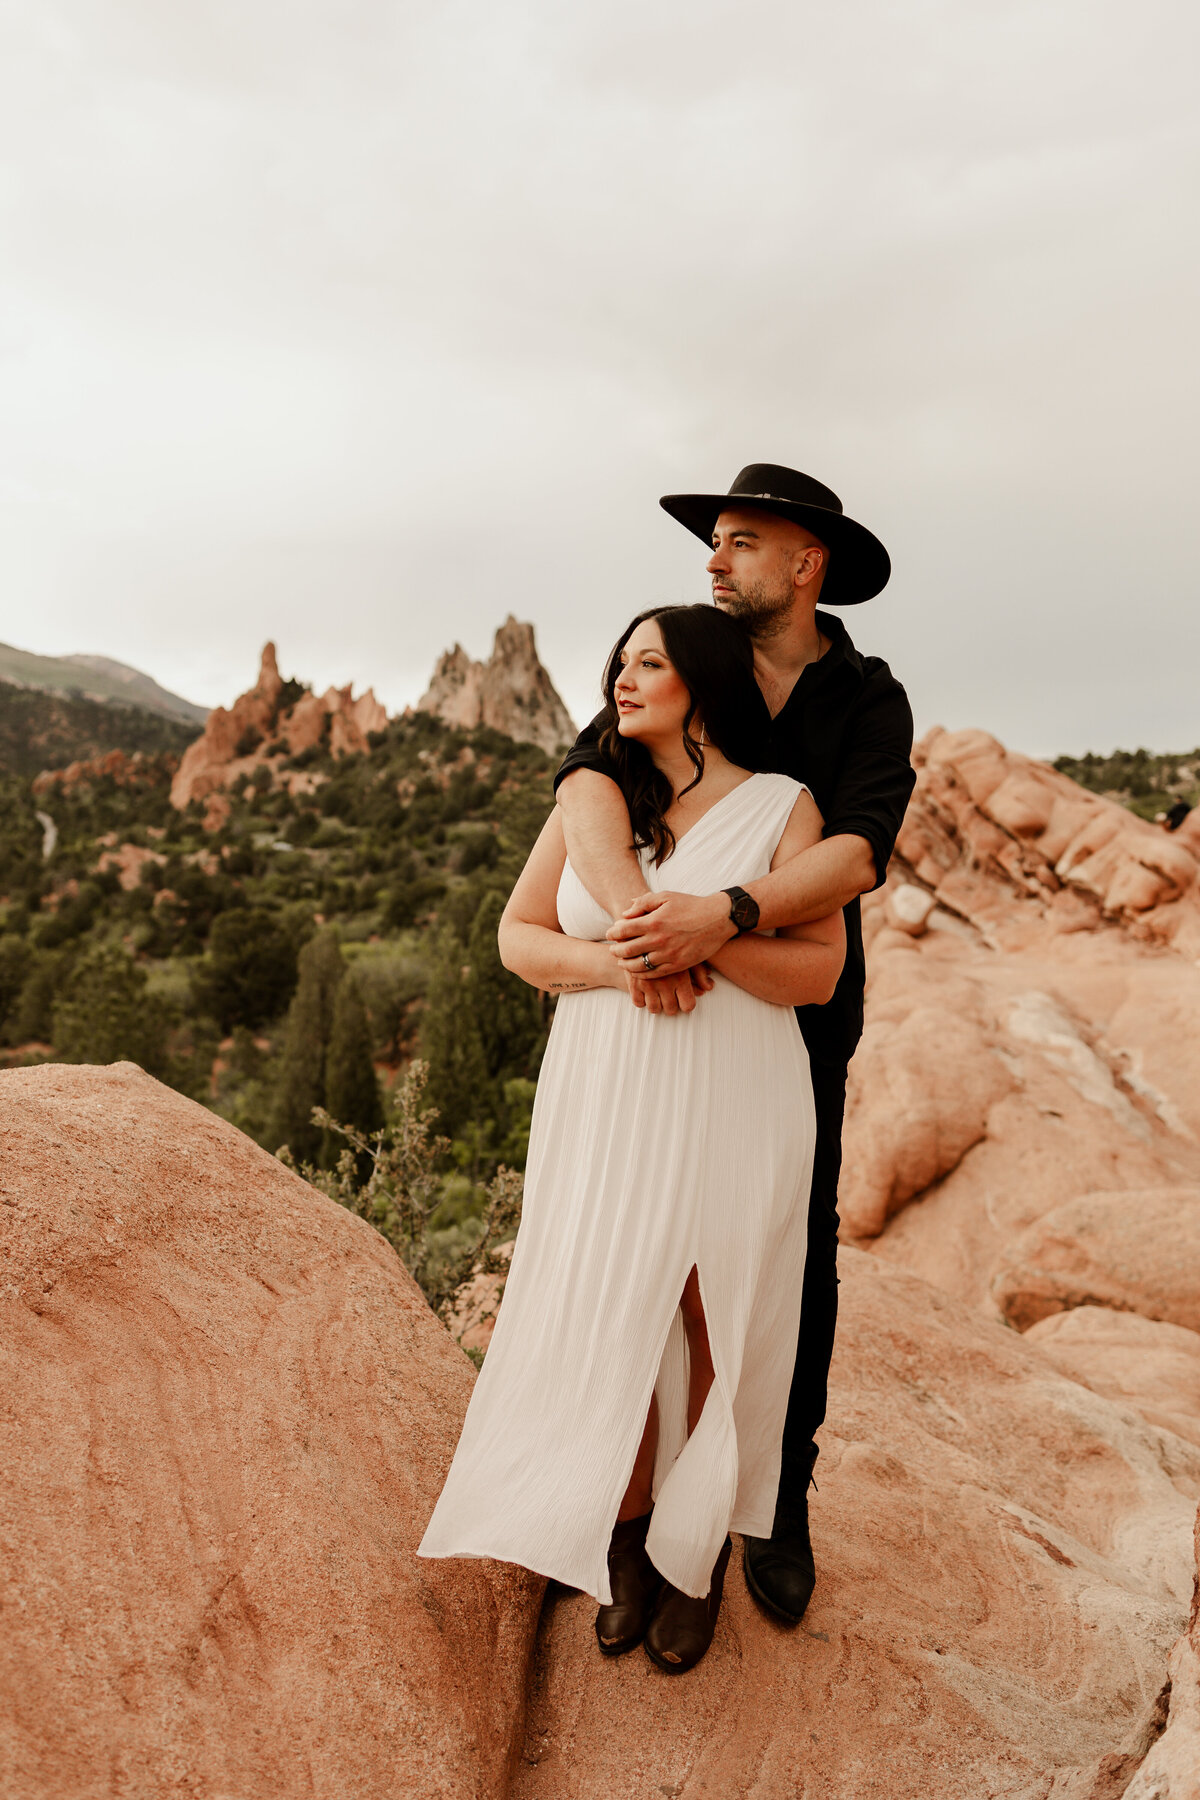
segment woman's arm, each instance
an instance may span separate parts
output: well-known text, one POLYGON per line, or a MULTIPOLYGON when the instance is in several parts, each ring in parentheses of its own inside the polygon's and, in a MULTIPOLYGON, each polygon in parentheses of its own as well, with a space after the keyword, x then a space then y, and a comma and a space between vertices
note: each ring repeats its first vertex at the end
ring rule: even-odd
MULTIPOLYGON (((790 1006, 827 1003, 832 997, 844 963, 846 944, 843 914, 838 910, 819 920, 785 927, 774 938, 751 932, 730 941, 709 959, 710 965, 735 984, 763 1000, 790 1006)), ((772 872, 821 840, 822 818, 807 789, 798 797, 771 864, 772 872)))
POLYGON ((503 966, 534 987, 553 993, 611 986, 628 992, 627 980, 610 954, 606 943, 572 938, 562 933, 557 914, 557 892, 567 854, 561 819, 557 807, 546 823, 513 890, 500 921, 497 940, 503 966))

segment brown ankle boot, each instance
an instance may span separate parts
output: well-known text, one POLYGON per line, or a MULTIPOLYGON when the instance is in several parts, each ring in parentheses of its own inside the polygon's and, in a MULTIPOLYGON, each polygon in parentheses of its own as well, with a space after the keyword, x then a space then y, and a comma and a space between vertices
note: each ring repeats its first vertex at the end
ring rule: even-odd
POLYGON ((647 1631, 645 1645, 648 1656, 667 1673, 683 1673, 696 1666, 709 1649, 714 1635, 722 1597, 724 1578, 731 1551, 731 1540, 727 1537, 713 1569, 708 1596, 699 1599, 686 1595, 668 1583, 664 1583, 662 1594, 647 1631))
POLYGON ((648 1513, 640 1518, 617 1522, 613 1530, 607 1557, 612 1603, 600 1607, 594 1623, 601 1653, 611 1656, 622 1654, 636 1647, 644 1637, 662 1581, 646 1553, 645 1541, 652 1514, 648 1513))

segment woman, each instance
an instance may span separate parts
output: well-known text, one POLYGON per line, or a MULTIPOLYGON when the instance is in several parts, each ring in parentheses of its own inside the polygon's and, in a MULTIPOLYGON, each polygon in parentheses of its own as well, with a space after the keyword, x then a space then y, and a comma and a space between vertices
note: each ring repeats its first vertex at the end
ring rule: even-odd
MULTIPOLYGON (((665 1016, 636 1007, 604 933, 612 922, 574 875, 556 809, 537 841, 500 923, 503 962, 531 985, 561 994, 539 1082, 530 1143, 522 1222, 496 1326, 448 1478, 419 1552, 512 1560, 595 1596, 600 1650, 617 1655, 644 1640, 652 1660, 673 1673, 695 1666, 713 1639, 732 1530, 770 1536, 799 1319, 814 1128, 807 1058, 792 1007, 829 1000, 845 955, 841 914, 780 934, 735 937, 713 960, 694 1013, 665 1016)), ((808 791, 782 775, 755 773, 764 712, 745 633, 713 607, 658 608, 635 619, 614 650, 607 669, 605 747, 621 777, 647 887, 706 893, 764 874, 819 840, 822 820, 808 791)))

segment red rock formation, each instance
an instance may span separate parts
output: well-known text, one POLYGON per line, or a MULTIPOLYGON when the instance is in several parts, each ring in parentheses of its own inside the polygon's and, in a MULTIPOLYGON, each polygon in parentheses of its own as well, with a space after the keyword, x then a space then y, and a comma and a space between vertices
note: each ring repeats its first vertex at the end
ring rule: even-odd
POLYGON ((63 769, 45 771, 35 778, 32 786, 35 796, 42 796, 58 790, 69 790, 80 784, 104 778, 112 779, 119 787, 152 783, 163 778, 162 771, 175 769, 177 759, 173 756, 149 757, 139 751, 128 755, 118 748, 94 758, 73 762, 63 769))
POLYGON ((1084 1195, 1050 1211, 1017 1240, 992 1281, 992 1294, 1004 1315, 1020 1330, 1074 1307, 1099 1306, 1138 1313, 1151 1320, 1166 1321, 1200 1334, 1200 1187, 1166 1187, 1144 1191, 1130 1190, 1084 1195))
POLYGON ((1188 1628, 1176 1643, 1168 1664, 1170 1689, 1165 1731, 1152 1748, 1123 1795, 1123 1800, 1200 1800, 1200 1517, 1197 1519, 1195 1551, 1196 1580, 1188 1628))
POLYGON ((285 778, 278 766, 285 756, 295 756, 321 742, 328 729, 330 749, 335 756, 367 753, 370 733, 385 729, 388 714, 369 689, 355 701, 351 687, 329 689, 321 697, 307 691, 289 707, 280 707, 284 685, 278 669, 274 644, 268 643, 264 649, 256 687, 237 699, 231 709, 218 707, 210 714, 203 734, 185 751, 171 789, 172 804, 181 810, 194 800, 209 800, 205 816, 205 829, 217 829, 228 815, 228 802, 222 799, 224 791, 251 777, 260 766, 269 768, 274 779, 285 778), (284 748, 272 755, 269 747, 278 741, 284 748))
POLYGON ((1057 1371, 1036 1345, 870 1254, 845 1253, 841 1338, 813 1517, 822 1580, 802 1631, 784 1634, 756 1612, 734 1567, 714 1649, 694 1676, 671 1682, 638 1654, 614 1664, 596 1656, 589 1601, 559 1596, 546 1616, 530 1663, 540 1584, 512 1569, 481 1562, 421 1563, 412 1553, 450 1457, 471 1373, 382 1238, 308 1188, 225 1123, 125 1065, 105 1070, 46 1067, 0 1074, 1 1183, 10 1248, 0 1300, 7 1371, 0 1523, 7 1551, 0 1749, 8 1789, 32 1800, 75 1794, 239 1793, 354 1800, 640 1800, 663 1792, 767 1800, 819 1793, 843 1800, 974 1800, 983 1795, 1094 1797, 1115 1765, 1131 1772, 1149 1744, 1168 1650, 1184 1625, 1191 1583, 1190 1530, 1200 1451, 1057 1371))
POLYGON ((149 864, 164 865, 167 859, 164 853, 130 843, 121 843, 111 848, 105 849, 95 866, 98 871, 116 870, 121 889, 128 892, 137 888, 140 884, 144 869, 149 864))
POLYGON ((371 1229, 316 1193, 229 1125, 126 1064, 104 1069, 45 1067, 0 1074, 0 1201, 7 1242, 0 1302, 4 1402, 0 1486, 4 1631, 0 1638, 0 1787, 23 1800, 74 1795, 313 1796, 315 1800, 490 1800, 505 1793, 541 1588, 531 1577, 488 1563, 421 1563, 413 1556, 454 1446, 473 1374, 387 1244, 371 1229))
POLYGON ((1151 1423, 1200 1446, 1200 1332, 1130 1311, 1114 1310, 1110 1305, 1087 1302, 1071 1309, 1053 1313, 1026 1329, 1025 1342, 1035 1344, 1059 1371, 1108 1398, 1132 1406, 1151 1423))
POLYGON ((418 704, 418 710, 434 714, 452 727, 464 729, 487 726, 521 742, 534 742, 553 755, 573 741, 577 731, 536 652, 533 625, 519 622, 510 614, 496 633, 492 655, 486 664, 472 661, 459 643, 438 660, 429 688, 418 704))
POLYGON ((1200 848, 1191 837, 1140 820, 1119 804, 1091 794, 1048 766, 1006 750, 998 741, 982 731, 946 732, 936 728, 916 748, 917 788, 897 845, 898 857, 944 904, 985 926, 996 901, 996 885, 1038 901, 1042 909, 1078 926, 1113 918, 1131 927, 1138 936, 1172 944, 1189 957, 1200 957, 1200 848))

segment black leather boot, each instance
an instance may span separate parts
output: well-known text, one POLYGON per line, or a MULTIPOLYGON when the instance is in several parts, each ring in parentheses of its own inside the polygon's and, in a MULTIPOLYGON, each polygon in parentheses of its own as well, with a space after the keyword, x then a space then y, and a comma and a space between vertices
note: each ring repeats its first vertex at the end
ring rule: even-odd
POLYGON ((772 1535, 769 1539, 745 1537, 743 1565, 747 1588, 760 1606, 778 1620, 798 1625, 809 1603, 815 1584, 815 1566, 809 1531, 807 1494, 817 1453, 815 1446, 810 1455, 787 1460, 783 1466, 772 1535))
POLYGON ((617 1522, 613 1530, 607 1557, 612 1603, 600 1607, 594 1624, 600 1651, 607 1656, 620 1655, 636 1647, 644 1638, 662 1583, 662 1577, 650 1561, 645 1549, 646 1536, 652 1514, 648 1513, 639 1518, 617 1522))
POLYGON ((696 1598, 684 1594, 669 1583, 664 1583, 662 1594, 646 1635, 645 1651, 656 1665, 669 1673, 683 1673, 696 1666, 708 1651, 714 1635, 723 1593, 723 1584, 732 1546, 727 1536, 714 1568, 707 1597, 696 1598))

